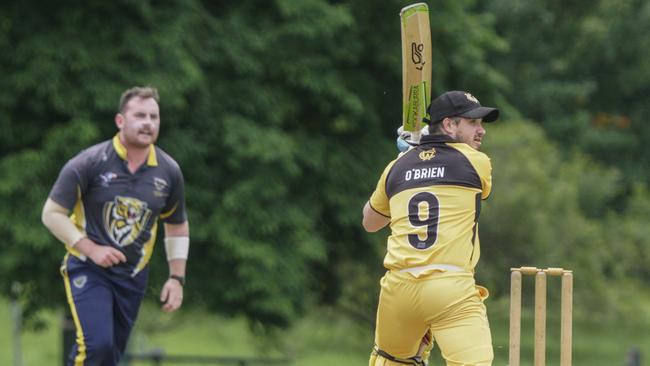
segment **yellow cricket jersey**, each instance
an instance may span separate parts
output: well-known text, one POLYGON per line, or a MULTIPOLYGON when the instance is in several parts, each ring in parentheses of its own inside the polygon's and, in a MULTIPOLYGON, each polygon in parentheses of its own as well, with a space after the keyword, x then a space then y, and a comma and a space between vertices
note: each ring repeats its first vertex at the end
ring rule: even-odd
POLYGON ((388 238, 384 265, 387 269, 396 270, 434 264, 450 264, 472 271, 478 261, 480 254, 478 231, 478 221, 482 199, 487 199, 491 190, 491 164, 488 156, 463 143, 455 143, 446 135, 431 135, 422 137, 420 145, 406 152, 388 164, 380 178, 376 188, 370 199, 370 206, 378 213, 390 218, 391 234, 388 238))

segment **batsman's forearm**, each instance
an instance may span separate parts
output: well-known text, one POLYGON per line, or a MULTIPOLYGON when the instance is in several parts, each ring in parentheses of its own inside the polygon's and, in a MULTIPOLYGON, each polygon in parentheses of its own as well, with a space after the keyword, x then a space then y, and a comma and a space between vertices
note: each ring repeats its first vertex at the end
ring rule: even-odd
POLYGON ((371 232, 375 232, 381 229, 390 223, 390 219, 381 215, 374 210, 368 201, 365 205, 363 209, 363 216, 362 225, 366 231, 371 232))

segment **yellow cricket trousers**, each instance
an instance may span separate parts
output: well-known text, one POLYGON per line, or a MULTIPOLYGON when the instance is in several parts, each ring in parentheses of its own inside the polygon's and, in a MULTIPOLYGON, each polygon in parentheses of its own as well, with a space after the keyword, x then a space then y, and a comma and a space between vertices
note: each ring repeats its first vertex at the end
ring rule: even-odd
MULTIPOLYGON (((487 289, 476 285, 472 273, 432 272, 416 277, 412 274, 396 271, 388 271, 381 281, 381 290, 377 315, 375 341, 376 347, 397 358, 406 359, 415 357, 424 334, 430 330, 448 365, 491 365, 493 354, 491 335, 485 307, 483 300, 488 297, 487 289)), ((387 365, 393 363, 382 362, 387 365)))

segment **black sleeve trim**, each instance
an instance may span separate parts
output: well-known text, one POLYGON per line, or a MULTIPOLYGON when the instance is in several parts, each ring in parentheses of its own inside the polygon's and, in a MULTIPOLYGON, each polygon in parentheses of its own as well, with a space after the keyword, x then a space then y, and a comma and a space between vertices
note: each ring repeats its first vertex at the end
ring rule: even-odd
POLYGON ((370 202, 368 202, 368 204, 372 210, 379 214, 380 215, 386 218, 390 219, 392 217, 388 216, 387 216, 380 212, 376 209, 374 208, 370 202))

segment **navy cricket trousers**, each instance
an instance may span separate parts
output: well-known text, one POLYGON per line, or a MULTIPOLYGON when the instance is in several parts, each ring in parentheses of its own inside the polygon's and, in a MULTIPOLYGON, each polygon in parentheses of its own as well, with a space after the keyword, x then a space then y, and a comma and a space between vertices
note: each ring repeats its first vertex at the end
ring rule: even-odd
POLYGON ((83 261, 69 254, 64 259, 61 271, 64 281, 68 301, 76 330, 76 341, 69 355, 67 366, 116 366, 125 350, 130 332, 134 324, 146 288, 148 273, 147 267, 134 277, 124 278, 116 278, 100 267, 91 263, 83 261))

